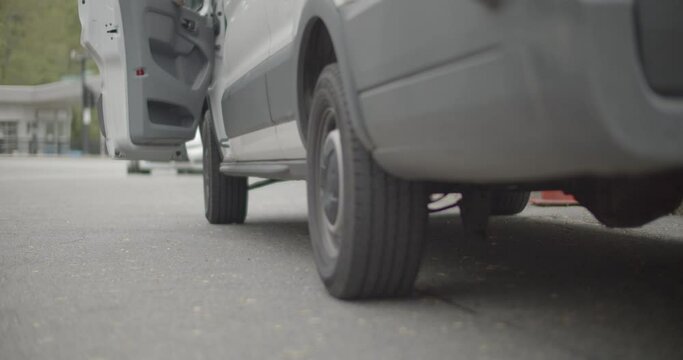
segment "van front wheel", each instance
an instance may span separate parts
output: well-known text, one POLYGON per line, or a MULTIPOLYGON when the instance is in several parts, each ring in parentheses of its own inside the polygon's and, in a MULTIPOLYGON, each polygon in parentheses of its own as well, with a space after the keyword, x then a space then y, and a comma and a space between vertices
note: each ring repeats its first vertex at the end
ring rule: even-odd
POLYGON ((422 253, 427 217, 427 195, 423 184, 396 178, 379 167, 357 138, 352 127, 342 85, 339 68, 334 64, 326 67, 320 75, 312 101, 308 133, 308 181, 309 227, 318 272, 329 293, 337 298, 348 299, 400 296, 410 294, 418 271, 422 253))

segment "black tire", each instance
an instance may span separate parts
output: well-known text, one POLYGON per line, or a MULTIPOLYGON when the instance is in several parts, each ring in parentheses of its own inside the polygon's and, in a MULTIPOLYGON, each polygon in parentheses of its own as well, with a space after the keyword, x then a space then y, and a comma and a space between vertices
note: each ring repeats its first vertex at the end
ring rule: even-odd
POLYGON ((140 168, 139 161, 133 160, 134 161, 129 161, 127 167, 127 173, 130 174, 135 174, 140 173, 140 168))
POLYGON ((308 182, 309 226, 318 271, 328 291, 332 296, 343 299, 351 299, 400 296, 410 294, 418 271, 423 247, 427 218, 427 194, 423 184, 399 179, 383 171, 374 161, 371 155, 358 140, 351 124, 339 70, 335 63, 326 67, 320 75, 312 101, 308 133, 308 182))
POLYGON ((220 165, 222 161, 222 156, 213 129, 213 121, 209 111, 207 111, 200 129, 203 146, 203 173, 205 216, 210 224, 243 224, 245 220, 248 206, 248 185, 246 177, 235 177, 223 175, 220 171, 220 165))
POLYGON ((526 207, 529 201, 530 196, 530 192, 526 191, 496 191, 492 193, 491 202, 491 215, 498 216, 506 216, 515 215, 522 212, 526 207))
POLYGON ((132 160, 134 161, 129 161, 127 168, 127 174, 136 174, 147 175, 151 174, 151 170, 147 169, 142 169, 140 163, 140 161, 136 160, 132 160))

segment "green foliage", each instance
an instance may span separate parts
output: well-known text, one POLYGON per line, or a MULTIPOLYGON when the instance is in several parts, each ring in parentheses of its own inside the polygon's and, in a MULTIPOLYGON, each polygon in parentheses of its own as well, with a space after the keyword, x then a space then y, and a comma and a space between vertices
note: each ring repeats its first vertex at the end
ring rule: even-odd
POLYGON ((0 0, 0 84, 15 85, 32 85, 55 81, 68 74, 78 74, 80 64, 70 61, 70 50, 75 49, 80 50, 80 26, 77 9, 77 0, 0 0))
MULTIPOLYGON (((71 131, 71 149, 83 150, 83 131, 82 114, 80 106, 78 107, 73 107, 72 110, 74 114, 71 131)), ((89 146, 87 153, 93 154, 94 153, 99 153, 101 136, 100 135, 100 126, 98 117, 98 113, 95 108, 91 108, 91 118, 92 120, 88 128, 89 138, 89 146)))

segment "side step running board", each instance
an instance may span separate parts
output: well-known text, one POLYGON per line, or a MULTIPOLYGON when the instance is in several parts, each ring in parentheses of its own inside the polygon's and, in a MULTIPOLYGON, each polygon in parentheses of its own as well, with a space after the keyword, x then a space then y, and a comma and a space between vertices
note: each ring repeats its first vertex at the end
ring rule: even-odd
POLYGON ((221 164, 220 169, 221 173, 231 176, 250 176, 282 180, 306 180, 306 160, 293 160, 291 161, 279 161, 267 162, 263 161, 243 162, 225 162, 221 164))

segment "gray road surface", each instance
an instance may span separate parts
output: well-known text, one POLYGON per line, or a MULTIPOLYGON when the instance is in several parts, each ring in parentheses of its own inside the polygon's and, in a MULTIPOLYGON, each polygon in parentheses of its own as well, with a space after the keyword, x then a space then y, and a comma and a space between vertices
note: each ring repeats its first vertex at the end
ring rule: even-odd
POLYGON ((581 208, 542 209, 530 208, 521 216, 494 220, 486 247, 471 250, 458 245, 461 224, 454 214, 431 218, 428 248, 414 298, 382 301, 341 302, 328 297, 317 277, 307 234, 304 182, 282 183, 251 193, 248 223, 243 226, 210 226, 203 218, 201 177, 159 172, 149 176, 125 176, 125 163, 106 160, 44 159, 0 159, 0 359, 535 359, 683 359, 683 217, 668 217, 639 230, 609 230, 600 226, 581 208))

